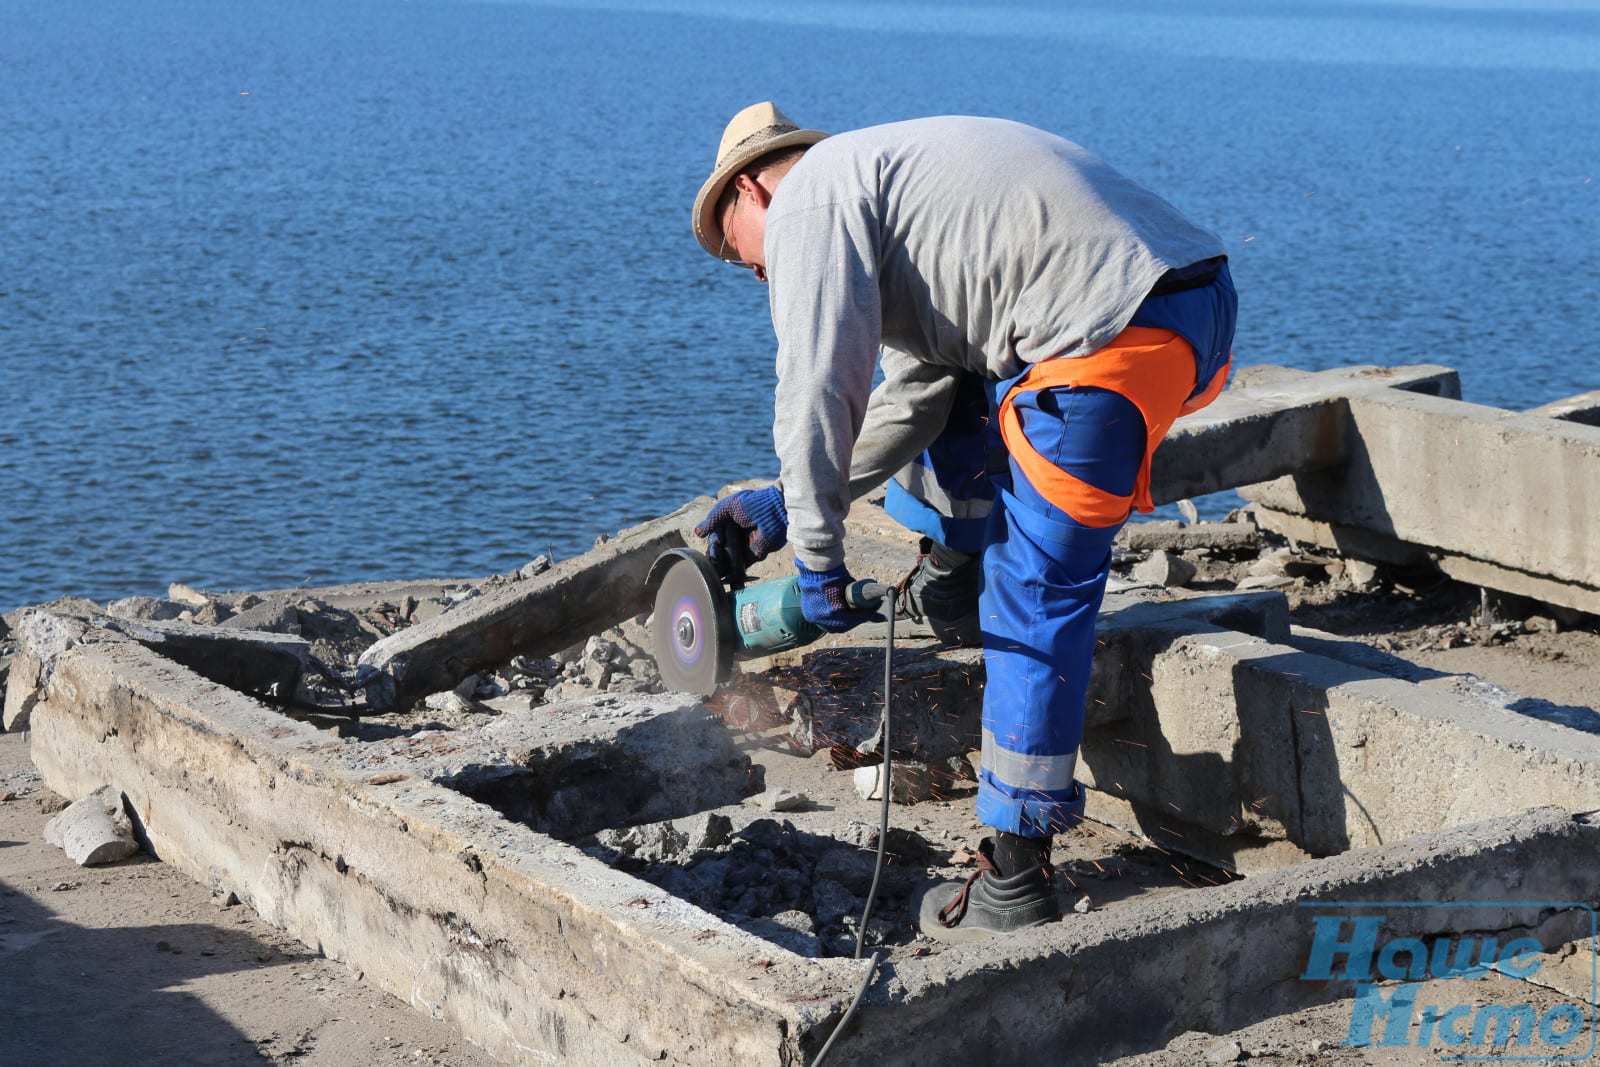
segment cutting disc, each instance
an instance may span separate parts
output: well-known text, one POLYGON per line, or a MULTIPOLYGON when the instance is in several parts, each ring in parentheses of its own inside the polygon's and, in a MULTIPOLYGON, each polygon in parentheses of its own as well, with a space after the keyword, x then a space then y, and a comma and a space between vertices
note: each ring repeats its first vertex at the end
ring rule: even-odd
POLYGON ((701 554, 685 549, 675 549, 659 558, 651 572, 661 575, 655 598, 652 633, 656 663, 665 688, 706 696, 712 694, 729 673, 733 657, 734 643, 730 601, 709 561, 701 554))

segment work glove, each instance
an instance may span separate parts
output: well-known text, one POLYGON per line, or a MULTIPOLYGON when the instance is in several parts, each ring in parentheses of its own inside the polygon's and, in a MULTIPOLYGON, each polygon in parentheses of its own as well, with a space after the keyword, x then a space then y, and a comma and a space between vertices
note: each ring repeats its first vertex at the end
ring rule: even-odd
POLYGON ((724 577, 742 579, 748 564, 763 559, 786 544, 788 523, 783 494, 776 486, 763 489, 738 491, 718 501, 694 530, 696 535, 707 539, 707 553, 724 577))
POLYGON ((796 559, 801 597, 801 608, 805 619, 825 631, 833 633, 845 632, 864 622, 878 618, 876 610, 861 610, 850 608, 845 599, 845 591, 854 581, 844 565, 824 571, 812 571, 796 559))

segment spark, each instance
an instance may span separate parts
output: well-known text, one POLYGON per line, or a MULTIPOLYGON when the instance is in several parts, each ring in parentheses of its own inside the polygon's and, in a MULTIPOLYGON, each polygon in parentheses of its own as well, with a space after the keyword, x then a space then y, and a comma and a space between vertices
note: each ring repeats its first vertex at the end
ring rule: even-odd
POLYGON ((1116 742, 1143 748, 1148 748, 1146 744, 1122 738, 1115 738, 1116 742))

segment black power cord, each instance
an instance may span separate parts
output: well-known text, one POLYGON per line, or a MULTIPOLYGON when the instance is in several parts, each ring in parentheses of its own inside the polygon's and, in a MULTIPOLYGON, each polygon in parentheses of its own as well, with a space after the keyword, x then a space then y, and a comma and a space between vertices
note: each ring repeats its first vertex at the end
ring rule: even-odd
MULTIPOLYGON (((895 599, 893 587, 885 587, 882 597, 887 604, 887 632, 885 650, 883 711, 880 727, 880 750, 882 754, 882 770, 878 780, 881 793, 881 812, 876 859, 873 878, 860 921, 853 958, 861 959, 868 924, 886 858, 886 845, 889 827, 891 758, 890 737, 892 664, 894 647, 895 599)), ((869 968, 853 1000, 810 1066, 820 1067, 837 1039, 844 1033, 889 952, 880 948, 873 953, 869 968)))

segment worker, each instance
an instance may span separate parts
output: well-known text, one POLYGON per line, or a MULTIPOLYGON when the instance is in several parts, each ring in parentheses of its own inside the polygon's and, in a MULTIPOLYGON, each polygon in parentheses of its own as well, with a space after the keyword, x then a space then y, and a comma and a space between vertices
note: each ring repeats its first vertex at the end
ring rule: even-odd
POLYGON ((829 135, 794 124, 770 101, 740 110, 723 131, 713 170, 694 199, 693 228, 701 247, 766 282, 778 345, 774 433, 780 480, 771 487, 737 492, 719 501, 697 529, 717 555, 734 542, 756 560, 792 542, 806 619, 826 631, 842 632, 876 615, 847 606, 844 520, 852 500, 889 480, 888 511, 924 538, 922 559, 903 587, 906 605, 951 644, 981 640, 986 668, 977 815, 994 833, 980 842, 972 877, 928 887, 915 905, 923 932, 944 941, 966 941, 1052 921, 1061 915, 1050 868, 1051 838, 1082 821, 1085 794, 1075 775, 1098 611, 1109 572, 1112 540, 1133 509, 1150 512, 1150 456, 1177 417, 1212 401, 1226 382, 1237 303, 1221 240, 1078 145, 1022 123, 979 117, 929 117, 829 135))

